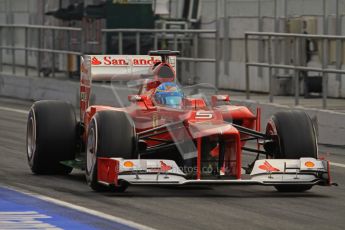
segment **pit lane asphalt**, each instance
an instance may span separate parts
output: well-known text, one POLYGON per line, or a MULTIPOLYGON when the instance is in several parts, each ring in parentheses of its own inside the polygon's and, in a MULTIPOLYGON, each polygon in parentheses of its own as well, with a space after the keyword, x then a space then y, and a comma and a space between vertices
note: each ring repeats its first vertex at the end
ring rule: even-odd
MULTIPOLYGON (((154 187, 130 187, 124 194, 107 193, 95 193, 86 185, 83 172, 76 170, 69 176, 38 176, 32 174, 27 164, 25 147, 26 121, 27 115, 14 110, 28 110, 32 102, 28 102, 5 98, 0 98, 0 107, 11 108, 6 110, 0 108, 0 184, 6 185, 40 194, 126 219, 158 229, 295 229, 344 229, 345 221, 345 168, 333 166, 332 171, 333 180, 339 183, 339 187, 323 187, 317 186, 305 193, 278 193, 272 187, 250 186, 193 187, 176 188, 154 187)), ((327 156, 331 161, 345 164, 345 150, 327 147, 327 156)))

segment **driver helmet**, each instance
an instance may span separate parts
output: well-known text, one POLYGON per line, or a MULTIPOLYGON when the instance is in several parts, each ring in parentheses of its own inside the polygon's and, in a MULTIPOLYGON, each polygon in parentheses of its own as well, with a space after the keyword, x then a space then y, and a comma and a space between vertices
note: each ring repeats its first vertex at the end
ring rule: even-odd
POLYGON ((156 103, 162 105, 174 108, 181 108, 183 94, 179 87, 178 87, 176 83, 170 82, 166 82, 161 84, 156 88, 154 95, 154 99, 156 103))

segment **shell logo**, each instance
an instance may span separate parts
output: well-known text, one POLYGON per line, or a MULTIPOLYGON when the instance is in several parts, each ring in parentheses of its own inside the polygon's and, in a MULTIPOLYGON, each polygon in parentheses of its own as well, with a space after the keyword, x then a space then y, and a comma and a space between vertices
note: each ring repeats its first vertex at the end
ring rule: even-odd
POLYGON ((312 168, 316 165, 312 162, 310 161, 306 161, 308 162, 305 162, 305 166, 309 168, 312 168))
POLYGON ((134 163, 131 161, 125 161, 123 164, 124 167, 130 168, 134 166, 134 163))

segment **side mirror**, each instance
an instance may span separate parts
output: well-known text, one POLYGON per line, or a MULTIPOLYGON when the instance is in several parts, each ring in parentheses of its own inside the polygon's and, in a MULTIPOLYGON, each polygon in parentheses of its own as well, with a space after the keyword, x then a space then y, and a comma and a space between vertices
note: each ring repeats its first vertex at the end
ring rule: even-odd
POLYGON ((147 109, 151 110, 156 109, 151 100, 147 95, 128 95, 128 100, 133 103, 139 102, 143 102, 144 105, 147 109))
POLYGON ((143 101, 143 100, 142 96, 138 95, 128 95, 128 101, 132 102, 136 102, 143 101))
POLYGON ((211 102, 213 107, 218 105, 218 102, 229 102, 230 100, 230 96, 228 95, 213 95, 211 98, 211 102))

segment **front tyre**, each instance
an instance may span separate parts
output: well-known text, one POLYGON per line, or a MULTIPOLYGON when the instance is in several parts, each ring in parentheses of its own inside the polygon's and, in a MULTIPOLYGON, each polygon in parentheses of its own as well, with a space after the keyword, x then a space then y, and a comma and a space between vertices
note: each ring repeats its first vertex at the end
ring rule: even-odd
POLYGON ((119 186, 109 186, 111 187, 104 186, 97 181, 97 157, 117 157, 127 159, 133 158, 136 149, 135 146, 135 134, 134 123, 126 113, 121 111, 101 111, 96 113, 96 114, 92 119, 88 129, 88 133, 86 149, 86 168, 85 172, 88 185, 95 191, 110 191, 122 192, 126 190, 129 185, 123 181, 119 181, 119 186))
POLYGON ((273 115, 269 121, 266 128, 266 135, 271 136, 274 141, 274 148, 271 149, 271 155, 276 159, 299 159, 302 157, 308 157, 317 158, 318 154, 317 139, 315 129, 311 120, 309 116, 305 112, 299 111, 282 111, 284 112, 279 112, 273 115))
MULTIPOLYGON (((298 159, 305 157, 317 158, 318 154, 317 139, 315 129, 309 116, 305 112, 299 111, 286 111, 282 112, 279 112, 273 115, 269 121, 266 128, 266 132, 274 141, 273 149, 271 145, 271 155, 276 159, 298 159)), ((303 192, 309 190, 313 186, 307 185, 276 185, 275 188, 280 192, 303 192)))
POLYGON ((280 192, 290 193, 297 192, 303 192, 311 189, 313 187, 310 185, 279 185, 275 186, 276 190, 280 192))

